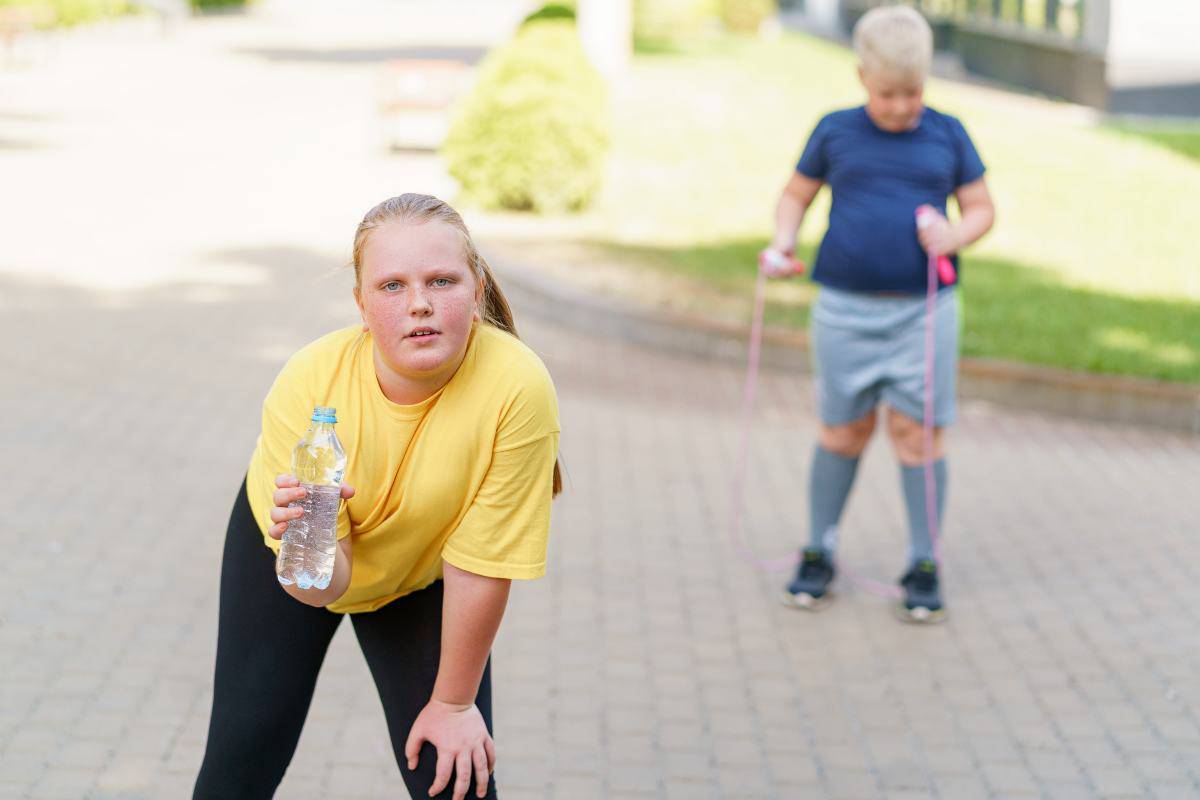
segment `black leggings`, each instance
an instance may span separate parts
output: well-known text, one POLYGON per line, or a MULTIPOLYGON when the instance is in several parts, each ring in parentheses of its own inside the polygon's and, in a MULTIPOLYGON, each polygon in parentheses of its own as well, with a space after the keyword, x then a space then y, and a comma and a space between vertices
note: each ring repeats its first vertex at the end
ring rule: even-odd
MULTIPOLYGON (((286 594, 275 578, 273 553, 264 546, 260 529, 252 516, 244 482, 232 510, 226 538, 220 584, 220 607, 213 704, 205 755, 194 791, 194 800, 253 800, 272 797, 295 751, 325 653, 343 615, 303 604, 286 594)), ((437 753, 428 742, 422 745, 417 770, 409 771, 403 749, 412 724, 431 696, 439 662, 443 584, 439 582, 393 601, 375 611, 351 615, 354 630, 373 677, 382 703, 395 757, 411 797, 426 798, 434 779, 437 753)), ((491 733, 490 661, 483 674, 476 703, 491 733)), ((453 780, 438 798, 452 798, 453 780)), ((495 779, 489 781, 489 798, 496 798, 495 779)), ((474 779, 467 796, 474 798, 474 779)))

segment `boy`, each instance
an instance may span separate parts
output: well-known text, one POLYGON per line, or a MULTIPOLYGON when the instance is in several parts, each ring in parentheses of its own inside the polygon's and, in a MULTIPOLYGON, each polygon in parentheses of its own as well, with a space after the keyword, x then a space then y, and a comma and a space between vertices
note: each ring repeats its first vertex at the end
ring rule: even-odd
MULTIPOLYGON (((992 227, 995 211, 984 179, 984 166, 960 121, 923 106, 923 90, 932 55, 932 32, 923 17, 911 8, 891 5, 867 12, 854 28, 853 41, 859 60, 859 77, 867 93, 867 105, 828 113, 817 125, 777 206, 775 235, 762 260, 769 266, 792 252, 803 216, 823 183, 831 185, 832 201, 828 230, 820 246, 812 278, 822 286, 811 315, 820 423, 810 480, 810 541, 782 598, 790 605, 815 611, 829 603, 838 525, 862 453, 876 425, 876 404, 887 405, 886 424, 898 458, 910 532, 909 567, 900 581, 905 596, 898 613, 908 621, 937 622, 945 617, 926 502, 924 419, 925 364, 924 333, 928 254, 953 255, 978 239, 992 227), (932 223, 916 229, 915 210, 926 203, 939 211, 932 223), (958 224, 950 224, 944 215, 949 194, 954 194, 961 212, 958 224)), ((935 343, 933 441, 936 530, 940 530, 946 487, 943 431, 955 418, 958 316, 955 284, 940 283, 934 313, 935 343)))

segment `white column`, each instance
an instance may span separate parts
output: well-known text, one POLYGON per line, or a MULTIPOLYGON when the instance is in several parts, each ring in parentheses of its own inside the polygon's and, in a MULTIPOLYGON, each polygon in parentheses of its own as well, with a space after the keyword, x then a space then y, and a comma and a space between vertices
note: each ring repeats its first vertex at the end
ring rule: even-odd
POLYGON ((840 34, 840 0, 806 0, 804 8, 808 23, 813 29, 826 34, 840 34))
POLYGON ((1200 7, 1196 0, 1157 0, 1152 3, 1141 0, 1112 0, 1108 19, 1107 52, 1109 86, 1120 88, 1135 86, 1164 86, 1200 83, 1200 7))
POLYGON ((605 77, 610 79, 624 73, 628 65, 632 48, 632 0, 579 0, 577 10, 578 29, 584 49, 592 63, 605 77))

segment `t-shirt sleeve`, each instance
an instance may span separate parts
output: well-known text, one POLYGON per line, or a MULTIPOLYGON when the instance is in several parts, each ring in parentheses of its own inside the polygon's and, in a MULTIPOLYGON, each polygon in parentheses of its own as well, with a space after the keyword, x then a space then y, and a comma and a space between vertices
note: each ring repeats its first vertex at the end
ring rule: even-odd
POLYGON ((480 487, 462 520, 445 544, 442 554, 446 561, 461 569, 490 577, 520 579, 538 578, 544 574, 549 533, 553 470, 557 457, 559 433, 557 399, 548 376, 542 373, 530 380, 504 410, 498 428, 490 465, 480 487))
POLYGON ((796 166, 796 170, 806 176, 815 179, 824 180, 828 170, 827 140, 829 136, 830 124, 827 117, 820 120, 810 136, 796 166))
POLYGON ((984 175, 986 169, 971 139, 962 123, 955 119, 952 127, 956 151, 956 165, 955 188, 974 182, 984 175))
POLYGON ((549 433, 541 438, 512 449, 497 450, 484 480, 464 518, 443 548, 443 558, 460 569, 493 578, 534 579, 544 575, 549 534, 553 468, 557 457, 558 433, 549 433))

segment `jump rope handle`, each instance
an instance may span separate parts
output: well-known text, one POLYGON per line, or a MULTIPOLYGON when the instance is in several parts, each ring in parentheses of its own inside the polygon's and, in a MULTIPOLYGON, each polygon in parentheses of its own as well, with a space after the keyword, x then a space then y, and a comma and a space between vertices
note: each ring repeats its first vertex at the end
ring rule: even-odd
POLYGON ((805 265, 803 261, 795 258, 791 251, 782 251, 772 248, 766 248, 759 253, 758 262, 760 270, 768 277, 775 278, 785 278, 800 275, 805 271, 805 265))
MULTIPOLYGON (((948 256, 939 254, 937 258, 937 270, 939 279, 943 285, 949 285, 954 283, 956 279, 956 273, 953 265, 948 256)), ((934 222, 938 213, 931 205, 922 205, 916 209, 916 224, 918 229, 923 229, 934 222)))

